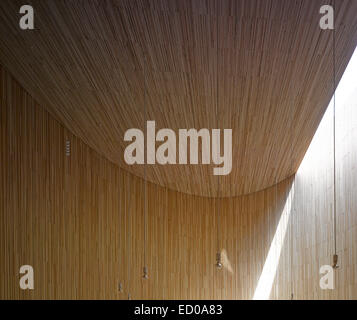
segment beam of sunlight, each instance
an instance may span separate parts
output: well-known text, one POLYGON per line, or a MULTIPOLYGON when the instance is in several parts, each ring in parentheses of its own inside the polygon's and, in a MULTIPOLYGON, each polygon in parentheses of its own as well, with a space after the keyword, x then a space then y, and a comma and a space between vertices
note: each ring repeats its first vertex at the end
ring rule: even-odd
MULTIPOLYGON (((330 161, 329 153, 331 153, 332 129, 333 105, 333 96, 303 160, 296 174, 296 178, 302 175, 311 175, 316 174, 316 168, 324 168, 328 167, 328 161, 330 161), (324 157, 318 156, 322 154, 326 155, 324 157)), ((291 204, 293 187, 290 192, 273 239, 260 277, 253 298, 255 300, 262 300, 269 299, 272 287, 274 281, 278 266, 291 211, 291 204)), ((340 108, 344 108, 351 98, 351 94, 357 91, 357 83, 355 79, 357 71, 357 50, 356 48, 336 90, 336 111, 340 108)), ((343 124, 338 123, 338 117, 336 120, 336 130, 340 129, 343 124)))
POLYGON ((286 201, 273 239, 261 274, 252 300, 265 300, 269 299, 272 287, 275 277, 279 263, 281 251, 284 243, 287 228, 290 216, 292 204, 293 195, 294 191, 294 184, 290 190, 286 201))
MULTIPOLYGON (((297 172, 296 178, 316 176, 317 177, 321 175, 321 171, 331 168, 331 159, 333 159, 333 141, 333 106, 334 100, 333 96, 315 133, 311 143, 297 172)), ((348 125, 342 111, 346 108, 351 108, 351 104, 355 103, 355 98, 357 90, 357 83, 356 79, 357 69, 357 47, 352 56, 336 89, 336 147, 338 148, 341 143, 343 144, 348 125)), ((336 157, 340 156, 337 148, 336 153, 336 157)), ((353 117, 350 121, 354 121, 353 117)))

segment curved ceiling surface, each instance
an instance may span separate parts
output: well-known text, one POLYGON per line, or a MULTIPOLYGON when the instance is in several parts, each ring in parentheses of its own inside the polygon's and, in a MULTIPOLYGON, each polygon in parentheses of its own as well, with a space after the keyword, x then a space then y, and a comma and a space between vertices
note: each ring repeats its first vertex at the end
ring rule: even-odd
MULTIPOLYGON (((145 120, 155 120, 157 129, 213 128, 232 129, 233 152, 232 172, 222 177, 213 175, 214 165, 147 165, 147 177, 149 181, 183 192, 204 196, 233 196, 254 192, 275 184, 296 172, 333 93, 332 31, 319 29, 320 8, 326 1, 297 0, 191 1, 132 1, 30 1, 35 10, 35 30, 21 30, 18 25, 20 7, 24 1, 5 0, 0 2, 0 61, 33 97, 70 130, 98 152, 132 173, 144 177, 144 165, 126 165, 123 155, 128 142, 124 142, 124 132, 130 128, 145 128, 145 120)), ((339 81, 357 43, 357 0, 336 1, 336 72, 339 81)))

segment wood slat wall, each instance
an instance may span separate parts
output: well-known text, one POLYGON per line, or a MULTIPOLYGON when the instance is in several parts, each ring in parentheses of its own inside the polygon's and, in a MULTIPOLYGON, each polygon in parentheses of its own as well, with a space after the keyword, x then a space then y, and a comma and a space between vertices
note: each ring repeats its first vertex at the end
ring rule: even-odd
MULTIPOLYGON (((99 155, 57 122, 21 88, 8 72, 1 68, 0 94, 1 98, 1 153, 0 298, 31 299, 35 298, 64 299, 126 299, 130 291, 132 299, 221 299, 252 299, 286 202, 293 200, 294 211, 288 225, 285 237, 278 237, 277 243, 282 245, 279 265, 270 296, 276 299, 290 299, 292 286, 296 298, 318 298, 322 297, 357 298, 355 281, 356 269, 356 200, 352 197, 356 190, 356 148, 350 149, 356 139, 356 121, 349 120, 341 155, 339 172, 340 190, 346 197, 340 199, 339 227, 341 260, 337 289, 332 293, 322 292, 319 288, 318 266, 322 260, 316 260, 316 255, 329 257, 330 241, 324 231, 332 226, 325 209, 332 203, 327 190, 331 191, 330 167, 323 167, 319 174, 297 179, 291 193, 292 179, 288 179, 274 187, 250 195, 220 200, 183 194, 148 182, 148 225, 147 260, 150 279, 141 280, 144 251, 143 180, 128 173, 99 155), (33 265, 35 273, 35 291, 24 291, 19 288, 19 267, 24 264, 33 265), (225 269, 218 271, 214 266, 217 247, 215 207, 220 204, 220 241, 229 262, 224 259, 225 269), (65 156, 65 141, 71 140, 71 156, 65 156), (122 280, 124 292, 117 290, 122 280), (342 207, 350 213, 343 216, 342 207), (318 227, 322 222, 324 229, 318 227), (291 252, 295 253, 292 261, 291 252)), ((356 111, 352 107, 344 110, 346 119, 356 119, 356 111)))
POLYGON ((150 278, 147 282, 141 279, 143 263, 143 180, 123 171, 88 147, 55 120, 41 107, 2 68, 1 73, 1 179, 2 183, 1 222, 1 298, 97 298, 126 299, 129 289, 133 298, 250 298, 253 294, 274 230, 279 211, 275 209, 275 198, 280 206, 284 202, 288 181, 281 184, 276 198, 276 189, 268 190, 230 201, 221 201, 221 241, 232 266, 232 275, 228 270, 217 271, 214 265, 217 248, 215 202, 212 198, 196 197, 170 190, 154 184, 148 183, 148 232, 147 255, 150 278), (35 273, 35 291, 24 291, 19 288, 19 267, 24 264, 33 265, 35 273), (65 139, 71 140, 71 156, 65 156, 65 139), (124 292, 118 293, 119 280, 123 282, 124 292))
POLYGON ((339 267, 335 274, 336 279, 335 290, 320 290, 318 283, 320 277, 319 270, 322 265, 332 265, 332 258, 334 251, 333 222, 333 184, 333 110, 331 106, 324 118, 304 159, 296 175, 295 183, 294 212, 292 216, 294 254, 293 259, 294 285, 297 299, 357 299, 357 170, 357 83, 348 83, 349 92, 337 89, 336 96, 336 215, 337 253, 339 257, 339 267))

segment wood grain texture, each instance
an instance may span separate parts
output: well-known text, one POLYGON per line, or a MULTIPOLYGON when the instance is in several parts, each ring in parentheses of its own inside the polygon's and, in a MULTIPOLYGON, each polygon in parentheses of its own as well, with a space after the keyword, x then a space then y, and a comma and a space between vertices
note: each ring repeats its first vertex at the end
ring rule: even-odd
POLYGON ((296 298, 301 299, 357 299, 357 202, 356 196, 357 191, 357 83, 348 83, 351 92, 342 91, 338 88, 336 94, 336 235, 337 253, 339 257, 339 267, 335 273, 335 290, 320 290, 318 284, 320 277, 319 270, 322 265, 332 265, 334 251, 333 222, 333 158, 333 110, 331 106, 325 116, 296 175, 295 184, 294 211, 292 215, 294 252, 293 261, 294 283, 296 298))
POLYGON ((357 129, 356 98, 338 111, 337 169, 338 175, 338 252, 340 256, 340 268, 337 273, 336 290, 324 291, 319 288, 319 267, 323 264, 330 264, 332 255, 332 217, 331 134, 313 144, 294 180, 290 178, 275 186, 250 195, 220 199, 194 196, 174 191, 148 182, 148 237, 146 245, 149 280, 141 280, 144 252, 143 198, 144 185, 143 180, 121 169, 90 148, 49 115, 4 69, 0 66, 0 129, 1 164, 0 175, 0 299, 127 299, 129 291, 134 299, 252 299, 269 252, 282 246, 273 285, 269 297, 273 299, 290 299, 291 293, 298 299, 357 299, 356 274, 357 204, 356 197, 357 129), (24 264, 33 265, 35 273, 35 291, 24 291, 19 288, 19 267, 24 264), (274 237, 287 201, 293 202, 285 236, 274 237), (217 220, 215 215, 218 204, 220 208, 219 238, 224 259, 224 268, 219 271, 214 266, 217 247, 217 220), (65 143, 71 140, 71 156, 65 156, 65 143), (119 282, 123 283, 123 293, 118 290, 119 282))
POLYGON ((105 299, 126 299, 130 291, 132 299, 204 299, 232 299, 251 298, 279 218, 280 209, 284 204, 290 182, 286 180, 278 187, 247 196, 226 200, 193 196, 171 190, 152 183, 148 183, 148 219, 147 262, 150 278, 146 281, 141 279, 144 253, 143 228, 143 180, 122 170, 88 147, 56 121, 19 86, 5 70, 1 69, 1 213, 0 248, 1 266, 0 298, 5 299, 105 299), (220 230, 221 246, 227 256, 232 269, 217 271, 214 265, 217 248, 217 232, 215 212, 219 201, 221 209, 220 230), (19 288, 19 267, 24 264, 33 265, 35 273, 35 291, 24 291, 19 288), (65 143, 68 138, 71 142, 71 156, 65 156, 65 143), (120 280, 123 284, 124 292, 120 293, 118 289, 120 280))
MULTIPOLYGON (((212 173, 212 166, 153 165, 147 167, 148 180, 162 186, 187 193, 212 197, 241 195, 269 187, 295 173, 303 157, 332 94, 332 32, 319 29, 319 8, 326 0, 310 0, 288 1, 284 0, 206 1, 135 1, 131 0, 107 1, 27 1, 35 7, 35 31, 21 31, 18 27, 20 0, 2 0, 0 4, 0 60, 32 96, 77 136, 99 153, 139 177, 144 175, 144 166, 127 166, 123 160, 124 133, 128 128, 144 128, 144 65, 146 69, 148 118, 157 122, 157 128, 217 128, 233 128, 233 172, 219 180, 212 173), (287 152, 292 144, 294 159, 292 166, 287 152), (219 114, 218 119, 215 112, 217 97, 219 114), (292 143, 286 132, 292 132, 292 143), (293 111, 293 126, 289 121, 293 111), (216 30, 218 22, 218 43, 216 30)), ((336 0, 336 53, 337 81, 341 75, 357 42, 357 2, 353 0, 336 0)))

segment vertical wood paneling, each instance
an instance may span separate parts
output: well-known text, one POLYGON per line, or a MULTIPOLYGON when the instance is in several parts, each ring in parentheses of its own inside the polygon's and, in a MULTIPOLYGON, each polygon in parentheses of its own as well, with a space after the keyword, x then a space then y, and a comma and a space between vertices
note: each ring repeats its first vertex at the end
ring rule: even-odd
MULTIPOLYGON (((185 299, 250 298, 253 294, 274 229, 265 230, 268 218, 276 224, 278 212, 274 208, 275 190, 268 190, 228 201, 202 197, 195 197, 148 183, 148 240, 146 246, 150 280, 142 280, 144 240, 143 235, 143 197, 144 185, 143 180, 123 171, 88 147, 57 122, 22 89, 5 70, 1 68, 1 197, 1 298, 102 299, 126 299, 130 290, 132 298, 185 299), (232 267, 232 272, 225 270, 217 271, 214 265, 217 248, 216 206, 219 200, 221 208, 220 241, 232 267), (24 264, 33 265, 35 272, 35 291, 25 291, 18 289, 19 267, 24 264), (65 140, 71 140, 71 154, 68 158, 65 153, 65 140), (120 293, 118 289, 121 280, 125 292, 120 293), (259 240, 255 239, 255 234, 260 234, 259 240)), ((284 201, 285 195, 282 191, 278 201, 284 201)))
POLYGON ((357 190, 357 172, 356 168, 357 160, 357 87, 355 83, 348 83, 349 93, 338 88, 336 94, 336 218, 337 252, 340 266, 335 273, 335 290, 321 290, 319 286, 320 275, 319 270, 322 265, 332 265, 332 259, 334 252, 333 221, 333 112, 332 105, 327 112, 296 175, 295 183, 296 187, 294 201, 293 225, 294 261, 294 282, 296 297, 302 299, 357 299, 357 293, 357 202, 356 198, 357 190))
MULTIPOLYGON (((56 121, 23 90, 2 67, 1 70, 1 129, 0 133, 1 153, 0 298, 29 299, 127 299, 129 291, 134 299, 252 299, 292 185, 292 179, 288 179, 274 187, 241 197, 218 199, 193 196, 167 189, 148 182, 148 240, 146 245, 149 280, 142 279, 144 245, 143 230, 143 180, 119 168, 95 152, 56 121), (35 272, 35 291, 24 291, 19 288, 19 267, 24 264, 33 265, 35 272), (225 268, 219 271, 214 266, 217 247, 216 205, 221 207, 220 238, 225 268), (71 156, 65 156, 65 141, 71 140, 71 156), (121 280, 124 292, 117 290, 121 280)), ((341 267, 337 273, 336 290, 328 292, 319 289, 319 265, 331 262, 332 238, 331 201, 332 183, 329 145, 320 144, 320 159, 307 155, 311 162, 298 172, 292 197, 293 207, 285 237, 277 239, 283 246, 270 298, 289 300, 292 286, 295 298, 302 299, 327 298, 357 298, 356 269, 357 202, 354 196, 356 192, 356 107, 350 106, 342 110, 340 121, 348 124, 339 136, 338 181, 338 246, 341 267)))

